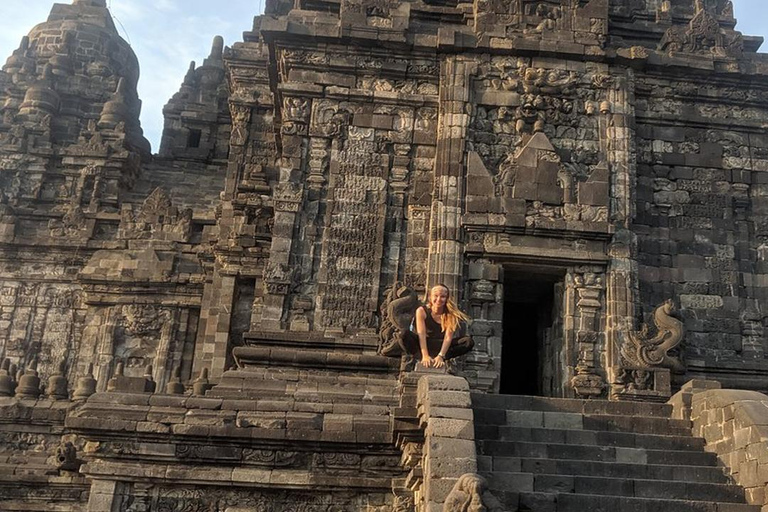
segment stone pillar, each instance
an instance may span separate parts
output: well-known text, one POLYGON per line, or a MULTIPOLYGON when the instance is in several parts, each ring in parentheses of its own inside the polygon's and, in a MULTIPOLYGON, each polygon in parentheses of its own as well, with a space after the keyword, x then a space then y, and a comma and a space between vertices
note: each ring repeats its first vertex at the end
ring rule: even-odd
POLYGON ((217 378, 225 371, 228 352, 229 329, 231 317, 230 313, 234 297, 235 283, 235 276, 222 274, 220 270, 217 270, 211 283, 207 285, 204 292, 193 370, 193 374, 197 374, 204 368, 210 368, 212 378, 217 378))
POLYGON ((600 267, 593 268, 585 267, 577 269, 577 273, 571 275, 572 283, 576 293, 575 297, 576 315, 575 350, 576 364, 573 370, 574 375, 570 382, 577 396, 584 398, 594 398, 604 396, 606 385, 601 367, 600 355, 603 351, 604 346, 601 331, 605 277, 600 267))
POLYGON ((439 122, 431 219, 430 224, 430 242, 428 266, 428 287, 438 283, 443 283, 456 293, 460 293, 459 286, 461 282, 464 244, 462 240, 462 231, 461 222, 463 210, 462 202, 464 194, 464 162, 466 131, 471 117, 465 112, 470 94, 470 76, 476 64, 459 56, 451 56, 443 60, 441 68, 440 101, 439 122))
POLYGON ((236 213, 234 204, 238 191, 237 187, 245 167, 246 148, 251 138, 251 127, 255 109, 259 105, 234 102, 230 102, 232 129, 230 137, 230 151, 225 188, 222 194, 222 202, 221 213, 218 219, 218 242, 214 250, 214 258, 210 278, 204 289, 194 363, 193 374, 199 374, 203 368, 209 368, 212 379, 217 379, 226 369, 228 357, 231 314, 233 306, 237 276, 240 271, 240 257, 244 249, 237 244, 238 227, 242 222, 241 216, 236 213))
POLYGON ((613 381, 619 362, 618 348, 622 342, 620 332, 633 329, 635 319, 636 305, 639 300, 637 255, 637 236, 630 230, 635 214, 636 151, 634 92, 635 83, 633 70, 627 69, 625 76, 616 76, 607 82, 606 99, 607 105, 602 109, 600 121, 600 144, 610 170, 611 187, 610 220, 616 229, 609 247, 610 262, 606 281, 606 361, 609 381, 613 381))
MULTIPOLYGON (((298 241, 294 236, 294 232, 302 217, 300 213, 305 197, 304 185, 306 161, 309 148, 308 127, 313 101, 301 97, 285 96, 283 100, 281 115, 282 122, 281 131, 282 151, 280 163, 280 181, 276 186, 273 193, 274 209, 274 223, 272 231, 272 240, 269 253, 270 257, 263 274, 264 290, 260 328, 266 331, 281 331, 286 329, 286 316, 291 285, 297 279, 296 270, 300 267, 292 259, 298 241)), ((313 175, 310 186, 317 177, 313 175)))
POLYGON ((472 389, 490 392, 498 392, 500 381, 500 375, 502 348, 503 314, 503 266, 486 259, 478 259, 469 261, 467 280, 468 297, 467 295, 468 313, 472 319, 470 329, 476 347, 467 355, 463 374, 469 381, 472 389))

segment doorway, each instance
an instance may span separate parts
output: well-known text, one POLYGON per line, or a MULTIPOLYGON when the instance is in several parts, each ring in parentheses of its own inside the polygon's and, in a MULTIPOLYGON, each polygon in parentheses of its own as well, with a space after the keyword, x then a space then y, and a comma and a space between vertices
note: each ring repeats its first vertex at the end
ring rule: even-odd
POLYGON ((504 277, 504 296, 502 348, 499 393, 517 395, 558 396, 560 359, 562 354, 562 306, 564 270, 559 269, 520 267, 505 268, 504 277))

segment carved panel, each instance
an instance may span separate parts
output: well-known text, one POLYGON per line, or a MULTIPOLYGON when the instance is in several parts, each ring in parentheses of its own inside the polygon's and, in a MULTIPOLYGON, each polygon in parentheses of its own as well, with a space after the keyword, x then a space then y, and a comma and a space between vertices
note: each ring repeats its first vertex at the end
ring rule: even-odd
POLYGON ((192 217, 192 209, 180 209, 174 206, 170 197, 165 190, 159 187, 149 194, 140 207, 129 205, 124 206, 121 212, 121 222, 117 236, 123 239, 150 239, 183 242, 188 241, 192 217))
POLYGON ((122 307, 122 314, 115 329, 113 354, 116 359, 122 361, 125 365, 125 375, 129 377, 142 377, 147 365, 157 365, 159 361, 163 360, 165 355, 161 353, 163 346, 169 342, 172 315, 171 311, 153 306, 131 305, 122 307))
POLYGON ((322 492, 310 493, 298 491, 269 491, 210 488, 163 487, 156 490, 156 511, 161 512, 208 512, 212 510, 228 511, 267 510, 274 512, 327 512, 331 509, 335 512, 358 512, 366 509, 368 502, 381 497, 376 495, 358 495, 351 492, 340 492, 336 493, 322 492))
POLYGON ((374 130, 370 128, 349 127, 348 138, 341 149, 334 149, 329 187, 328 210, 326 216, 326 227, 324 231, 320 281, 324 284, 319 307, 322 312, 322 325, 328 328, 369 328, 375 325, 374 315, 378 308, 379 278, 384 241, 385 217, 387 205, 387 177, 389 173, 389 157, 380 153, 379 144, 374 139, 374 130))
MULTIPOLYGON (((675 25, 667 29, 659 45, 660 50, 673 54, 677 52, 707 54, 723 57, 724 56, 738 57, 744 50, 744 43, 742 34, 736 30, 722 28, 717 18, 717 14, 704 6, 703 0, 695 0, 695 14, 687 25, 675 25)), ((733 18, 733 5, 728 1, 722 8, 720 15, 733 18)))

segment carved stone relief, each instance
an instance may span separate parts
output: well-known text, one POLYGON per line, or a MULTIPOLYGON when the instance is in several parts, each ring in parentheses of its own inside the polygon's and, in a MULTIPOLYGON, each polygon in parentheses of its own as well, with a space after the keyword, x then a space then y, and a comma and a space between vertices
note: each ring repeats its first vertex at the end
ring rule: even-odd
POLYGON ((676 350, 682 341, 685 333, 683 323, 672 315, 676 311, 673 300, 668 300, 654 310, 653 318, 657 333, 652 336, 648 325, 644 323, 640 331, 629 331, 624 334, 626 338, 621 349, 622 362, 628 367, 644 369, 655 368, 667 368, 676 373, 681 373, 685 371, 685 366, 678 357, 669 353, 676 350))
POLYGON ((402 332, 410 329, 411 324, 414 320, 416 310, 420 303, 415 291, 397 281, 394 286, 387 290, 384 302, 381 307, 381 323, 379 329, 380 342, 379 347, 379 353, 391 357, 398 357, 404 353, 401 338, 402 332))
POLYGON ((329 202, 324 233, 322 260, 319 280, 324 287, 319 307, 322 312, 322 324, 328 328, 370 328, 375 326, 374 314, 378 309, 378 287, 384 236, 389 160, 388 156, 380 153, 381 149, 374 136, 374 129, 350 126, 343 147, 337 147, 333 149, 329 202))
POLYGON ((602 350, 601 317, 604 313, 605 281, 605 276, 599 268, 576 268, 574 272, 568 275, 567 284, 575 293, 574 299, 575 307, 572 311, 575 317, 575 333, 567 336, 574 341, 574 347, 577 359, 574 369, 575 373, 570 383, 576 394, 581 397, 590 398, 602 396, 607 388, 604 377, 605 369, 600 367, 600 354, 602 350))
POLYGON ((490 512, 504 512, 505 508, 493 495, 488 488, 488 484, 484 478, 477 474, 465 474, 459 478, 452 490, 445 500, 442 508, 443 512, 457 512, 483 510, 490 512))
POLYGON ((131 305, 122 307, 122 315, 115 329, 113 355, 115 359, 123 362, 126 377, 142 377, 147 366, 154 365, 164 361, 170 340, 172 313, 168 310, 152 306, 131 305))
POLYGON ((129 205, 124 206, 121 212, 121 222, 118 234, 118 238, 131 240, 142 239, 161 240, 181 242, 186 242, 189 238, 192 216, 192 209, 180 209, 174 206, 170 197, 165 190, 158 187, 147 197, 139 208, 129 205))
POLYGON ((328 493, 309 493, 298 491, 260 491, 232 490, 220 488, 200 489, 167 487, 158 489, 156 501, 156 510, 163 512, 205 512, 211 510, 234 511, 268 510, 276 512, 293 512, 299 510, 303 512, 326 512, 332 509, 339 512, 358 512, 366 509, 368 498, 350 492, 328 493))
MULTIPOLYGON (((674 25, 667 30, 659 44, 659 50, 665 51, 672 55, 677 52, 707 54, 723 57, 724 56, 737 57, 743 53, 744 45, 742 34, 736 30, 722 28, 714 13, 704 7, 703 0, 695 0, 695 14, 687 25, 674 25)), ((733 18, 733 5, 728 2, 719 15, 733 18)))

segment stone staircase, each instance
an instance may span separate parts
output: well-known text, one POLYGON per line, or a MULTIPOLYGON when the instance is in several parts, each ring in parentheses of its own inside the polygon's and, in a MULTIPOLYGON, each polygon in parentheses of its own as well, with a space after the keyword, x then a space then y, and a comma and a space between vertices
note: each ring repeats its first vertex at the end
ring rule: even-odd
POLYGON ((472 394, 479 472, 488 480, 491 492, 510 510, 550 512, 759 512, 761 507, 746 505, 743 488, 732 484, 718 464, 716 456, 705 451, 703 439, 692 437, 690 421, 670 419, 671 406, 665 404, 595 401, 518 396, 472 394))

